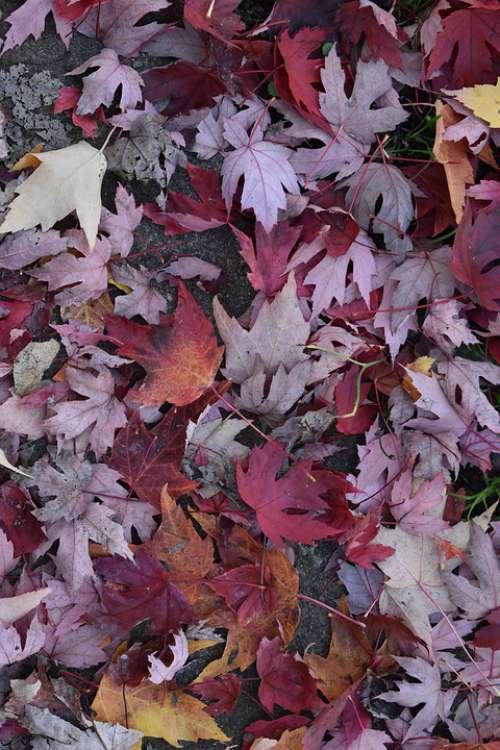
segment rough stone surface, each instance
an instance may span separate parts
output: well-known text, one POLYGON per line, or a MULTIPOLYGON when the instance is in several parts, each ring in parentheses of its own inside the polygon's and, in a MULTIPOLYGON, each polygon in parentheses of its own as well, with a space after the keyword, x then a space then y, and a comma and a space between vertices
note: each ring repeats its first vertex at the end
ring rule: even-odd
POLYGON ((43 342, 31 342, 19 353, 15 359, 13 367, 13 375, 16 395, 21 397, 29 393, 37 387, 43 378, 44 374, 50 367, 58 353, 61 345, 54 339, 43 342))

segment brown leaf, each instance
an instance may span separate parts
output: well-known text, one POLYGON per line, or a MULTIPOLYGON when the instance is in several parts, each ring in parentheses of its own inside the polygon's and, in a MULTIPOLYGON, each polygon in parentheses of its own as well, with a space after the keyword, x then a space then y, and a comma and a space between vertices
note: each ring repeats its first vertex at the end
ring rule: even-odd
POLYGON ((167 485, 164 486, 161 497, 161 503, 162 521, 153 538, 142 547, 150 554, 167 563, 172 580, 191 604, 195 605, 199 598, 199 592, 201 585, 200 579, 204 578, 213 566, 213 544, 210 538, 202 539, 196 531, 191 520, 187 517, 183 510, 169 494, 167 485))
POLYGON ((446 129, 461 119, 449 105, 436 101, 436 113, 439 117, 436 124, 436 132, 433 150, 438 162, 443 165, 447 179, 451 202, 457 223, 461 220, 464 208, 466 185, 474 183, 474 174, 467 155, 467 146, 463 140, 457 142, 445 141, 443 137, 446 129))
MULTIPOLYGON (((365 674, 372 655, 372 648, 365 634, 358 628, 336 618, 331 618, 331 641, 328 655, 324 657, 311 653, 305 654, 304 660, 314 674, 320 681, 318 687, 328 700, 332 701, 340 696, 365 674)), ((348 614, 348 609, 344 599, 342 600, 338 609, 348 614)))

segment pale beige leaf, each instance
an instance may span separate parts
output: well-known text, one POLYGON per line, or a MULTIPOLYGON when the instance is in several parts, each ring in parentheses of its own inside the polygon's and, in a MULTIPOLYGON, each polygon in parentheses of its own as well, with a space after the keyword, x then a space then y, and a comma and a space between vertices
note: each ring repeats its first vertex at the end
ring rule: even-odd
POLYGON ((32 228, 40 224, 44 232, 75 210, 90 247, 94 248, 101 211, 101 184, 107 165, 104 155, 84 140, 68 147, 35 155, 41 164, 29 177, 16 188, 17 195, 10 205, 8 213, 0 228, 0 232, 5 233, 32 228))
POLYGON ((30 612, 33 609, 51 592, 51 588, 43 588, 36 591, 24 593, 13 597, 5 597, 0 599, 0 626, 5 627, 11 625, 19 619, 30 612))
POLYGON ((0 447, 0 465, 9 470, 24 476, 31 478, 31 475, 20 469, 11 464, 7 458, 3 450, 0 447))

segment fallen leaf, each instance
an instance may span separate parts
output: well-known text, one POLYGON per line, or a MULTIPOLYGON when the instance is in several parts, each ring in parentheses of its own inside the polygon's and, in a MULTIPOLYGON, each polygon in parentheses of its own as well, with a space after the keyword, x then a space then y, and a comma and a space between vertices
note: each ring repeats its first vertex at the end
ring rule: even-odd
POLYGON ((175 747, 180 747, 181 741, 194 742, 201 740, 212 740, 225 742, 230 739, 222 732, 213 719, 206 711, 203 703, 179 690, 171 691, 164 685, 154 686, 148 680, 144 680, 136 686, 123 685, 114 683, 110 675, 105 673, 101 680, 97 694, 92 705, 98 720, 126 725, 132 729, 137 729, 149 736, 161 738, 175 747))
POLYGON ((156 559, 140 548, 135 553, 134 560, 127 560, 119 557, 103 558, 94 563, 96 571, 106 579, 102 592, 102 599, 105 610, 118 622, 127 628, 131 628, 149 618, 152 633, 165 633, 172 630, 178 630, 182 624, 193 622, 193 612, 191 607, 179 591, 171 582, 169 573, 165 569, 156 559))
POLYGON ((192 521, 188 518, 183 510, 170 495, 167 484, 163 489, 161 497, 161 502, 162 521, 152 539, 144 545, 143 549, 168 565, 169 572, 172 580, 194 608, 199 597, 199 590, 203 580, 211 569, 213 564, 213 544, 209 537, 202 539, 194 528, 192 521))
MULTIPOLYGON (((319 679, 318 688, 330 702, 338 698, 365 674, 372 657, 372 648, 366 636, 360 629, 345 622, 336 617, 330 617, 331 638, 328 655, 325 657, 309 652, 305 654, 304 660, 312 672, 319 679)), ((347 606, 341 600, 340 610, 348 614, 347 606)))
POLYGON ((240 178, 245 178, 240 202, 243 209, 253 208, 257 219, 269 233, 277 222, 278 210, 286 208, 286 196, 285 189, 292 194, 299 194, 299 187, 296 175, 290 161, 293 152, 284 146, 265 140, 256 133, 249 136, 245 128, 233 119, 227 118, 225 122, 224 137, 234 147, 233 151, 226 153, 222 168, 222 192, 229 212, 231 209, 233 200, 240 178))
POLYGON ((311 674, 306 663, 300 657, 282 651, 282 642, 280 636, 270 640, 264 637, 261 642, 257 654, 257 671, 260 677, 259 694, 259 699, 262 704, 269 712, 273 712, 275 703, 289 711, 296 712, 303 710, 312 710, 321 706, 322 704, 316 692, 316 679, 311 674))
POLYGON ((11 625, 23 617, 40 604, 41 601, 50 594, 51 589, 47 587, 35 591, 19 594, 17 596, 0 598, 0 627, 6 627, 11 625))
POLYGON ((217 346, 215 336, 211 325, 185 287, 181 283, 173 323, 170 327, 163 317, 159 326, 143 326, 118 318, 108 318, 107 330, 117 343, 119 354, 132 358, 146 369, 146 377, 142 385, 129 391, 130 396, 147 405, 161 405, 167 401, 178 406, 192 403, 208 388, 212 385, 222 357, 222 348, 217 346))
POLYGON ((467 147, 463 141, 455 142, 443 139, 447 128, 460 121, 460 117, 455 113, 449 105, 436 101, 436 112, 439 118, 436 124, 436 133, 433 151, 437 161, 443 165, 446 175, 452 205, 457 223, 461 221, 464 207, 467 185, 474 183, 474 174, 468 156, 467 147))
POLYGON ((41 223, 42 231, 46 230, 75 210, 90 247, 94 249, 101 210, 101 183, 107 167, 106 159, 102 153, 84 141, 61 149, 37 154, 37 159, 42 163, 29 177, 16 188, 17 196, 9 206, 9 211, 0 228, 0 232, 6 233, 34 227, 41 223))
POLYGON ((76 111, 78 116, 93 114, 101 105, 110 106, 113 102, 117 88, 121 87, 119 106, 123 109, 134 108, 142 99, 141 88, 144 84, 140 75, 133 68, 120 63, 117 53, 112 49, 104 49, 98 54, 88 59, 81 65, 66 74, 74 76, 87 72, 90 67, 98 69, 83 79, 83 91, 80 97, 76 111))

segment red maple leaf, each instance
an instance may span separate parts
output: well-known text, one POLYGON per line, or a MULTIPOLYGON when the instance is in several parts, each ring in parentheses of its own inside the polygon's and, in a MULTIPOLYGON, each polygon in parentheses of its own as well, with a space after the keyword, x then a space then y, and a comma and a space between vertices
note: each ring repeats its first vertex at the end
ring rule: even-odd
POLYGON ((253 449, 246 463, 238 465, 236 470, 238 489, 243 500, 255 510, 260 528, 277 546, 284 546, 284 539, 310 544, 314 540, 330 536, 334 533, 333 528, 314 516, 319 512, 328 510, 330 504, 321 496, 336 488, 336 479, 333 472, 313 469, 313 461, 297 461, 280 479, 276 478, 286 456, 283 450, 274 443, 267 443, 262 447, 253 449))
POLYGON ((188 163, 187 169, 192 188, 198 196, 200 200, 195 199, 185 194, 172 191, 168 191, 167 211, 162 212, 156 203, 148 203, 143 206, 144 214, 155 223, 164 226, 165 235, 174 235, 183 234, 194 231, 203 231, 225 225, 228 221, 228 215, 225 203, 222 197, 219 177, 216 171, 202 168, 188 163))
POLYGON ((370 568, 374 562, 383 560, 394 554, 394 549, 388 546, 379 544, 370 544, 377 534, 379 525, 376 516, 368 515, 356 518, 354 528, 349 533, 349 538, 345 553, 348 560, 366 569, 370 568))
POLYGON ((72 121, 75 126, 81 128, 82 132, 85 137, 94 137, 99 126, 99 122, 106 122, 106 118, 102 106, 98 107, 94 114, 78 115, 76 111, 81 94, 80 88, 74 87, 65 87, 60 90, 57 98, 54 104, 54 114, 58 114, 69 109, 72 111, 72 121))
POLYGON ((276 600, 276 594, 271 587, 272 575, 268 567, 256 564, 254 565, 242 565, 207 581, 208 585, 219 595, 223 597, 226 603, 232 610, 236 610, 239 624, 244 625, 248 624, 263 612, 272 613, 276 600))
POLYGON ((110 317, 105 321, 108 332, 118 345, 120 354, 133 359, 146 370, 146 377, 140 387, 130 390, 130 396, 145 405, 160 405, 167 402, 180 406, 191 403, 212 385, 222 358, 223 348, 218 346, 212 326, 184 285, 180 282, 178 301, 172 325, 168 325, 171 319, 163 314, 159 325, 141 325, 119 317, 110 317))
POLYGON ((138 415, 134 414, 116 436, 111 455, 107 461, 108 466, 119 472, 129 487, 141 500, 149 502, 159 508, 162 487, 167 484, 171 496, 175 498, 188 493, 197 487, 197 483, 186 478, 180 470, 181 463, 184 453, 186 430, 189 417, 187 410, 181 407, 171 409, 167 414, 152 430, 148 430, 138 415))
POLYGON ((431 78, 440 70, 444 80, 442 87, 453 89, 487 83, 495 83, 500 71, 499 59, 500 47, 500 15, 498 11, 472 7, 454 11, 444 19, 442 31, 438 35, 434 46, 429 56, 427 67, 427 79, 431 78), (498 54, 493 59, 493 50, 498 54))
POLYGON ((235 707, 239 697, 241 689, 241 682, 240 678, 233 674, 226 674, 217 679, 209 678, 191 686, 190 690, 207 701, 213 701, 210 705, 206 706, 205 711, 214 717, 232 711, 235 707))
POLYGON ((76 21, 93 7, 109 1, 110 0, 53 0, 55 9, 58 15, 70 21, 76 21))
POLYGON ((166 115, 172 116, 209 106, 213 106, 215 97, 226 92, 225 84, 213 73, 209 70, 185 61, 179 61, 164 67, 151 69, 143 75, 145 86, 144 92, 145 98, 152 102, 169 100, 168 104, 161 112, 166 115))
POLYGON ((238 14, 234 12, 242 0, 218 0, 214 4, 213 0, 185 0, 184 7, 184 19, 196 29, 207 32, 222 41, 229 40, 244 30, 245 26, 238 14))
POLYGON ((33 506, 28 492, 13 481, 7 481, 0 488, 0 525, 13 545, 15 557, 33 552, 46 538, 42 530, 42 524, 32 515, 33 506))
POLYGON ((171 583, 169 573, 155 558, 138 549, 133 561, 117 556, 98 560, 95 565, 95 570, 106 579, 101 592, 104 607, 110 616, 128 629, 145 620, 150 620, 152 633, 162 634, 179 629, 182 624, 188 624, 194 621, 194 612, 179 590, 171 583))
POLYGON ((363 38, 369 50, 371 59, 375 60, 382 59, 391 67, 402 68, 402 58, 399 41, 383 25, 379 23, 372 8, 368 6, 360 6, 359 0, 352 0, 342 4, 336 16, 340 31, 354 45, 358 45, 363 38))
POLYGON ((316 708, 322 705, 316 690, 316 679, 312 677, 306 664, 294 655, 282 652, 282 641, 278 636, 270 640, 264 637, 261 642, 257 654, 257 671, 261 680, 258 693, 260 702, 268 711, 273 712, 275 704, 295 713, 316 708))
POLYGON ((284 285, 287 279, 286 270, 290 255, 301 234, 301 227, 292 227, 288 222, 280 222, 273 227, 270 233, 266 232, 260 223, 256 223, 255 234, 255 246, 250 237, 235 227, 231 227, 239 243, 241 254, 250 269, 248 279, 256 291, 262 291, 268 297, 273 297, 284 285))
POLYGON ((320 118, 318 89, 321 83, 320 73, 324 60, 319 54, 315 57, 310 56, 319 49, 327 37, 326 31, 319 29, 304 28, 291 37, 287 29, 282 32, 276 44, 276 56, 274 82, 278 93, 282 98, 302 113, 311 113, 320 118))
POLYGON ((500 231, 500 208, 492 206, 480 210, 474 219, 470 203, 465 210, 454 240, 451 269, 456 278, 473 288, 483 306, 491 310, 500 310, 500 267, 498 263, 498 239, 500 231))

